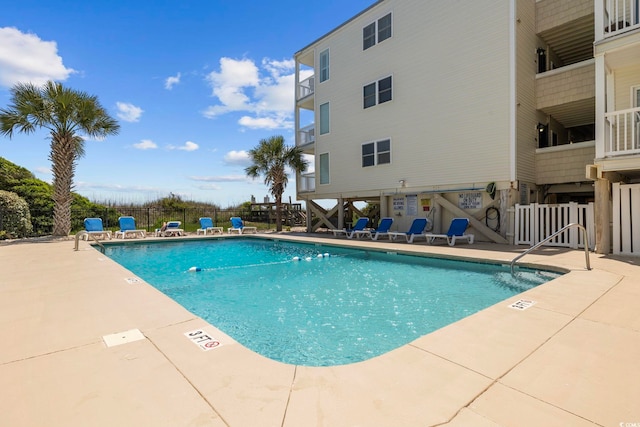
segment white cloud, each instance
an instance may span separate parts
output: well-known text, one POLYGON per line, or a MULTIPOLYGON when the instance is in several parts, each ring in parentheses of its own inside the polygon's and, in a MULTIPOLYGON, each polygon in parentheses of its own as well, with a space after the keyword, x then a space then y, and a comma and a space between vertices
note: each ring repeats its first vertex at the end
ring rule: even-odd
POLYGON ((52 174, 52 170, 50 168, 46 167, 38 167, 33 170, 36 172, 36 173, 46 175, 50 175, 52 174))
POLYGON ((248 152, 244 150, 238 151, 233 150, 229 152, 224 156, 225 162, 229 164, 242 165, 242 166, 247 165, 247 166, 251 163, 250 157, 248 152))
POLYGON ((172 76, 168 77, 165 81, 165 89, 170 90, 174 87, 173 86, 180 83, 181 74, 179 71, 176 76, 172 76))
POLYGON ((199 145, 191 141, 187 141, 181 146, 173 146, 171 145, 167 147, 170 150, 178 150, 189 151, 194 151, 199 149, 199 145))
POLYGON ((247 182, 249 178, 245 175, 222 175, 220 176, 192 176, 188 178, 195 181, 208 182, 247 182))
POLYGON ((153 141, 146 139, 145 139, 140 142, 133 145, 136 149, 145 150, 150 149, 154 149, 158 148, 157 143, 156 145, 153 141))
POLYGON ((24 33, 14 27, 0 27, 0 85, 10 87, 19 82, 24 83, 29 82, 38 85, 43 85, 47 80, 63 81, 76 71, 63 65, 62 58, 58 55, 56 41, 43 41, 37 35, 24 33))
POLYGON ((276 116, 272 117, 256 117, 244 116, 239 119, 238 123, 243 126, 252 129, 276 129, 289 128, 293 126, 293 122, 285 120, 285 117, 280 117, 276 116))
POLYGON ((212 87, 212 94, 217 99, 218 103, 207 108, 202 114, 206 117, 211 118, 233 112, 242 112, 247 113, 238 122, 240 126, 255 129, 293 129, 293 115, 295 76, 295 62, 291 60, 278 61, 269 59, 263 59, 259 68, 253 60, 247 59, 237 60, 229 58, 220 58, 220 71, 213 71, 206 77, 212 87))
POLYGON ((116 104, 118 112, 117 115, 119 118, 127 122, 138 122, 143 112, 141 108, 134 105, 130 103, 118 102, 116 104))
POLYGON ((223 189, 223 187, 214 183, 207 183, 209 184, 199 185, 195 187, 198 188, 198 189, 207 191, 212 190, 218 191, 223 189))

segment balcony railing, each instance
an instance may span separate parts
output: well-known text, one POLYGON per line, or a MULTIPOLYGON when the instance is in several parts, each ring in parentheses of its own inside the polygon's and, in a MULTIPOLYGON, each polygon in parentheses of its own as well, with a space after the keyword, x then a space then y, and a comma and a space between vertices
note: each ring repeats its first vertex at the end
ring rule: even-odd
POLYGON ((312 76, 304 80, 299 83, 297 89, 298 100, 302 99, 314 93, 315 87, 314 89, 314 84, 315 76, 312 76))
POLYGON ((299 129, 298 133, 297 146, 301 146, 313 143, 315 142, 315 124, 311 124, 299 129))
POLYGON ((630 109, 620 110, 605 114, 605 156, 616 156, 640 153, 640 107, 630 109))
POLYGON ((602 0, 604 3, 604 36, 609 37, 636 28, 640 28, 640 0, 602 0))
POLYGON ((315 172, 311 172, 307 173, 300 174, 298 181, 298 186, 297 191, 298 193, 307 192, 315 192, 315 172))

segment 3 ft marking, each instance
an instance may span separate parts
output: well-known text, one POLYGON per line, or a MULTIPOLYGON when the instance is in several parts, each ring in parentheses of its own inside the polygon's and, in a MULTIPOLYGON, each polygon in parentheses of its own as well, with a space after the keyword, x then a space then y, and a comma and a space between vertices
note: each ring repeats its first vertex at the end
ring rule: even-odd
POLYGON ((203 330, 202 329, 194 330, 183 334, 204 351, 208 351, 220 347, 222 344, 217 340, 203 330))

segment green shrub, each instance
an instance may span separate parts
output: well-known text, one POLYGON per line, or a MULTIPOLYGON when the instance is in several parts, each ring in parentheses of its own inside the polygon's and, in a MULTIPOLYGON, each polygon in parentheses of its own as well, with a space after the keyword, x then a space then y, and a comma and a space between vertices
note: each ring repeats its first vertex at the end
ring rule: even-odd
POLYGON ((28 203, 16 193, 0 190, 0 233, 0 239, 28 237, 32 232, 32 226, 30 213, 28 203))

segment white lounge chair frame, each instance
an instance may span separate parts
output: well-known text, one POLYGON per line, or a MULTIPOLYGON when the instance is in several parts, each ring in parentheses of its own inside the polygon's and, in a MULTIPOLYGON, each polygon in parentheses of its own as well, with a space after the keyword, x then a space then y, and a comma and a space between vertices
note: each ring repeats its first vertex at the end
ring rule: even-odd
POLYGON ((156 230, 156 236, 167 237, 171 236, 173 237, 178 236, 182 236, 184 233, 184 229, 180 228, 181 224, 181 221, 168 221, 165 230, 159 229, 156 230))
MULTIPOLYGON (((218 233, 223 235, 224 231, 223 227, 209 226, 206 227, 203 227, 196 230, 197 235, 203 234, 206 236, 208 231, 212 234, 216 234, 218 233)), ((200 217, 201 225, 202 227, 202 220, 204 219, 208 219, 213 224, 211 218, 205 217, 201 218, 200 217)))
POLYGON ((237 217, 234 217, 229 220, 231 220, 233 225, 233 219, 236 218, 239 220, 242 225, 242 227, 229 227, 227 231, 229 235, 237 231, 240 235, 250 231, 251 233, 256 234, 257 232, 257 227, 251 226, 246 226, 245 227, 244 222, 241 218, 237 217))
MULTIPOLYGON (((141 236, 139 237, 145 238, 146 236, 146 230, 142 229, 134 229, 122 230, 122 229, 115 232, 114 237, 117 239, 119 235, 123 239, 124 239, 128 236, 136 237, 141 236)), ((134 222, 135 225, 135 219, 132 217, 121 217, 122 218, 131 218, 134 222)))
MULTIPOLYGON (((474 234, 469 234, 464 232, 461 234, 440 234, 426 233, 425 236, 429 244, 433 243, 436 239, 441 238, 446 240, 449 246, 455 246, 456 240, 466 240, 470 244, 474 244, 474 234)), ((466 222, 465 231, 468 226, 469 222, 468 218, 455 218, 451 220, 452 225, 455 221, 462 221, 466 222)), ((451 230, 451 225, 450 226, 451 230)))

